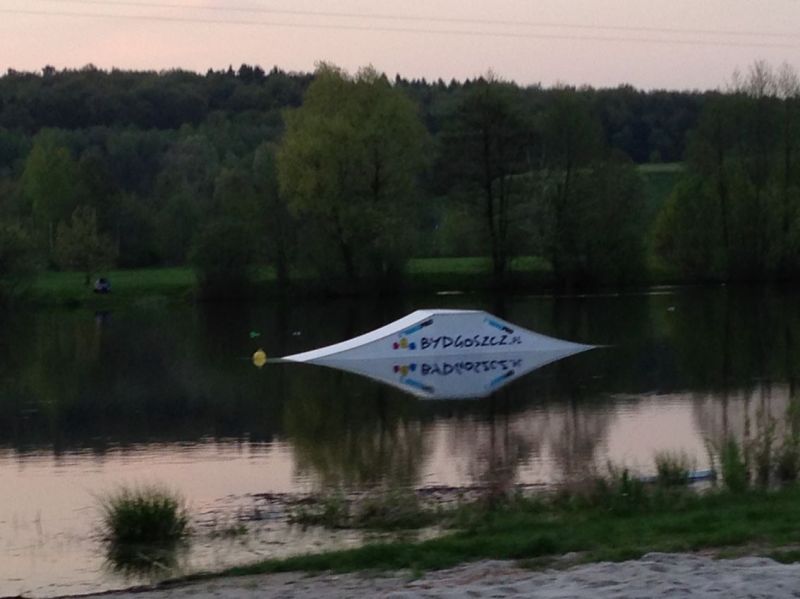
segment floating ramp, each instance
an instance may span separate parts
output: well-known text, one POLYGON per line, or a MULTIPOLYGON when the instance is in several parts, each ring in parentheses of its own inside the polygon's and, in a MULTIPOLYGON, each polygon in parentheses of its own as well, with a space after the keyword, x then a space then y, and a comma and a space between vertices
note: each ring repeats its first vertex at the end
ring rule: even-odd
POLYGON ((514 380, 538 368, 562 358, 588 350, 594 347, 561 340, 529 331, 482 311, 456 310, 420 310, 368 333, 333 345, 284 357, 276 361, 315 364, 359 374, 401 389, 418 397, 432 399, 478 398, 487 396, 514 380))

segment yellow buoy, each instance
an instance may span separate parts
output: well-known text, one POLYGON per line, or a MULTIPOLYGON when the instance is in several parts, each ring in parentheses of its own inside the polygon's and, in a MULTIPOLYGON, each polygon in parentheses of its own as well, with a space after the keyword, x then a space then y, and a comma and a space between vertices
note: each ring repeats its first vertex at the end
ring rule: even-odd
POLYGON ((267 360, 267 356, 263 349, 259 349, 252 355, 252 362, 256 367, 261 368, 265 365, 267 360))

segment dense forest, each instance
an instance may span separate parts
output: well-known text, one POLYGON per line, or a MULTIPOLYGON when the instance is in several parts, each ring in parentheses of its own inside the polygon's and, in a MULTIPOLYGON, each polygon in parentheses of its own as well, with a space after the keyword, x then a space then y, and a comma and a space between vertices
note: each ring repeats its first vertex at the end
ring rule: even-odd
POLYGON ((640 91, 626 85, 615 89, 522 87, 489 74, 467 82, 390 79, 368 67, 353 75, 324 63, 311 75, 249 66, 208 73, 103 71, 90 66, 76 71, 7 72, 0 80, 0 294, 7 294, 39 269, 59 269, 98 273, 105 269, 192 264, 206 289, 242 292, 253 267, 273 269, 282 286, 301 276, 334 290, 400 281, 408 257, 483 256, 491 259, 493 282, 503 286, 515 257, 534 256, 548 265, 556 285, 622 284, 645 280, 648 267, 656 259, 684 279, 794 279, 800 276, 800 90, 795 71, 756 63, 722 92, 640 91), (676 162, 686 165, 669 200, 655 207, 648 203, 638 165, 676 162))

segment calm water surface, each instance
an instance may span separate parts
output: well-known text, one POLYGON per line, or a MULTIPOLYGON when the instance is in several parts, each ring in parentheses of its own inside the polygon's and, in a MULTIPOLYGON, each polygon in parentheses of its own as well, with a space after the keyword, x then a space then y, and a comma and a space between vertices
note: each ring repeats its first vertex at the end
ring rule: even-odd
POLYGON ((766 412, 783 417, 800 369, 800 294, 774 291, 736 292, 724 289, 662 289, 650 293, 559 298, 531 296, 494 299, 471 295, 384 301, 341 301, 259 305, 171 306, 151 301, 111 312, 71 311, 0 312, 0 596, 21 594, 48 596, 125 586, 142 580, 108 566, 97 536, 97 497, 122 484, 162 483, 181 491, 189 500, 200 540, 177 559, 172 572, 214 568, 255 559, 362 542, 361 538, 292 529, 265 519, 241 539, 218 539, 212 533, 264 499, 258 494, 306 492, 334 487, 361 490, 380 485, 479 485, 499 472, 518 484, 548 484, 583 476, 611 460, 650 474, 655 450, 685 450, 696 458, 698 469, 708 465, 707 445, 730 433, 746 437, 766 412), (608 346, 543 367, 484 400, 424 402, 370 380, 324 368, 299 365, 252 366, 248 358, 260 344, 272 357, 302 351, 358 335, 420 308, 482 308, 529 329, 573 341, 608 346), (250 330, 262 333, 254 342, 250 330))

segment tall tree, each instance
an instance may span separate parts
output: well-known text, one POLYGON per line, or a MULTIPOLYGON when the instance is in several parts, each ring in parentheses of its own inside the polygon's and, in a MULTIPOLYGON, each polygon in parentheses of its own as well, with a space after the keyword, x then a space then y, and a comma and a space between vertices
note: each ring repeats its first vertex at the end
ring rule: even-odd
POLYGON ((785 67, 776 72, 763 62, 756 62, 745 75, 735 74, 729 92, 713 94, 707 102, 697 127, 690 135, 687 172, 661 217, 658 233, 663 254, 686 273, 696 277, 753 280, 797 276, 800 272, 800 224, 798 220, 800 197, 800 168, 796 150, 800 121, 797 103, 797 77, 792 69, 785 67), (706 241, 701 245, 691 242, 701 238, 706 241), (703 218, 685 218, 693 213, 703 218))
POLYGON ((779 178, 781 213, 781 240, 780 275, 785 278, 800 274, 800 208, 800 79, 796 70, 787 64, 783 64, 777 74, 777 93, 782 102, 782 108, 780 118, 779 178))
POLYGON ((62 268, 79 270, 85 272, 86 284, 89 284, 92 275, 104 269, 110 268, 116 260, 116 249, 109 237, 99 232, 95 209, 87 206, 79 206, 74 211, 69 221, 60 223, 57 232, 55 250, 55 257, 57 262, 62 268))
POLYGON ((362 69, 354 77, 335 67, 323 64, 317 70, 315 80, 306 93, 302 107, 286 113, 286 132, 278 157, 280 191, 286 197, 291 211, 303 224, 302 244, 320 272, 339 270, 350 284, 364 277, 390 278, 400 268, 410 247, 408 236, 414 227, 417 176, 424 163, 426 136, 414 106, 404 94, 391 86, 385 77, 371 68, 362 69))
POLYGON ((541 175, 538 187, 535 191, 539 202, 544 202, 547 215, 547 230, 543 236, 545 254, 551 261, 556 278, 563 284, 569 285, 582 269, 579 265, 582 255, 580 249, 583 235, 588 234, 579 224, 584 212, 580 205, 584 200, 578 181, 587 175, 590 165, 601 157, 602 144, 599 120, 592 114, 586 101, 574 89, 562 88, 553 94, 539 121, 542 141, 541 175))
POLYGON ((719 179, 709 181, 697 173, 692 176, 683 176, 679 181, 659 213, 654 226, 653 241, 656 254, 669 265, 677 267, 683 276, 691 280, 702 280, 716 278, 722 275, 721 266, 724 260, 725 232, 723 214, 718 205, 709 200, 713 195, 719 179))
POLYGON ((166 261, 173 263, 184 263, 192 239, 197 232, 201 223, 212 212, 214 185, 219 168, 217 152, 206 137, 188 132, 173 146, 165 156, 163 165, 157 181, 157 193, 161 201, 161 207, 158 218, 162 251, 166 261))
POLYGON ((289 266, 291 261, 295 239, 295 225, 280 190, 277 159, 278 147, 270 142, 264 142, 256 150, 253 160, 253 173, 256 195, 262 207, 259 216, 263 221, 266 237, 267 250, 270 260, 274 265, 279 285, 283 288, 289 283, 289 266))
POLYGON ((61 144, 58 132, 46 130, 37 135, 30 153, 27 158, 21 179, 20 191, 30 210, 35 224, 50 251, 54 248, 56 226, 61 221, 68 218, 77 205, 83 193, 77 161, 73 158, 68 148, 61 144))
POLYGON ((732 190, 733 184, 733 156, 735 148, 737 115, 739 100, 732 94, 713 93, 709 97, 697 127, 689 136, 688 162, 691 170, 699 180, 702 193, 693 200, 680 194, 691 186, 677 187, 673 202, 695 201, 710 203, 707 207, 688 208, 692 211, 699 210, 708 217, 718 221, 717 227, 705 231, 712 234, 719 229, 721 236, 721 252, 719 247, 704 253, 707 258, 699 261, 690 258, 691 248, 687 245, 685 257, 691 262, 695 276, 708 276, 717 273, 727 276, 732 248, 733 208, 732 190), (702 274, 697 270, 700 263, 705 264, 706 272, 702 274))
POLYGON ((513 85, 500 80, 491 73, 486 77, 478 79, 465 92, 460 102, 456 107, 444 135, 444 167, 455 171, 462 192, 467 199, 480 198, 480 207, 492 262, 492 271, 496 283, 502 282, 514 253, 512 227, 513 199, 520 189, 515 189, 515 178, 529 169, 526 152, 530 138, 530 128, 523 117, 519 89, 513 85))
POLYGON ((776 263, 775 232, 775 211, 772 205, 770 189, 776 159, 778 124, 778 109, 776 80, 770 66, 763 61, 757 61, 750 68, 746 76, 742 78, 734 77, 734 92, 740 100, 737 122, 738 140, 736 156, 736 185, 733 191, 736 195, 736 242, 728 256, 731 265, 737 270, 736 274, 748 278, 759 278, 766 272, 773 271, 776 263))

